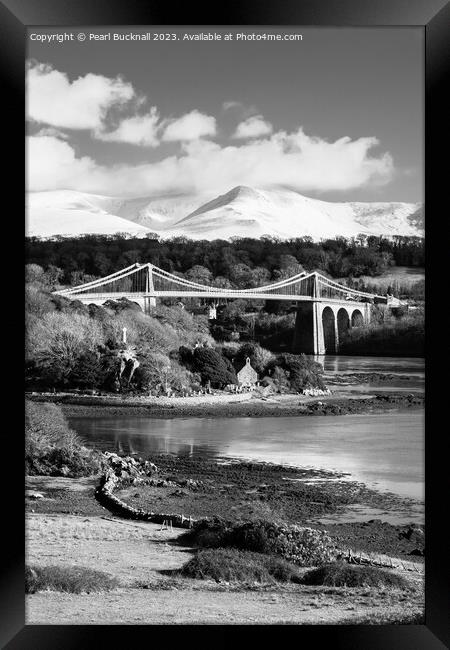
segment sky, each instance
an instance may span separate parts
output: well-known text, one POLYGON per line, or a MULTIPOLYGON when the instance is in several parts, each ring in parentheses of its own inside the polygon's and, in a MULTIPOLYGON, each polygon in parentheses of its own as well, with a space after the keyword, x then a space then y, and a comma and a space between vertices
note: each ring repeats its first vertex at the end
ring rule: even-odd
POLYGON ((422 28, 350 28, 212 27, 106 28, 28 28, 27 92, 27 186, 30 191, 68 189, 107 195, 134 197, 225 192, 235 186, 284 187, 327 201, 423 201, 424 77, 424 36, 422 28), (91 35, 157 33, 175 34, 177 40, 91 41, 91 35), (302 34, 302 40, 236 40, 238 34, 302 34), (222 40, 186 40, 184 36, 220 33, 222 40), (76 39, 80 31, 86 35, 84 42, 76 39), (75 40, 56 39, 64 33, 75 40))

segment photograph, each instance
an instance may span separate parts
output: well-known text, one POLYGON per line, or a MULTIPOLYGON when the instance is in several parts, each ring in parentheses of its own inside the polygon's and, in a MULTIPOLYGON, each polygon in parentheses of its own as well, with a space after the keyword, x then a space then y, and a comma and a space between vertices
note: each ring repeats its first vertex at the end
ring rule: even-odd
POLYGON ((193 25, 118 25, 104 24, 26 26, 25 370, 25 626, 186 625, 425 626, 425 29, 421 26, 193 25))

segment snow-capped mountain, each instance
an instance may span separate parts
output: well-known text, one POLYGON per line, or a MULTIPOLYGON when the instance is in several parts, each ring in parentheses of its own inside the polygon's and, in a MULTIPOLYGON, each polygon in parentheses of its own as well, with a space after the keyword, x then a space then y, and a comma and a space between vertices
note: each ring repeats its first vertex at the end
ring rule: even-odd
POLYGON ((117 232, 124 232, 137 236, 145 236, 152 231, 164 238, 175 236, 211 240, 217 238, 275 236, 282 239, 309 236, 315 240, 338 235, 348 237, 360 234, 392 236, 397 235, 424 236, 423 206, 417 203, 399 203, 327 202, 307 197, 288 189, 257 189, 239 185, 214 199, 211 195, 186 195, 134 198, 109 197, 66 190, 28 193, 26 234, 47 237, 58 235, 75 236, 87 233, 113 234, 117 232))
POLYGON ((361 234, 390 236, 394 235, 423 236, 423 222, 420 218, 422 204, 398 203, 332 203, 306 197, 296 192, 284 189, 276 190, 263 190, 239 186, 203 205, 170 228, 171 234, 188 236, 195 239, 228 238, 235 236, 256 237, 263 235, 272 235, 284 239, 303 236, 311 236, 314 240, 338 235, 349 237, 361 234))
POLYGON ((36 236, 46 238, 57 235, 68 236, 79 236, 85 234, 114 234, 118 232, 122 232, 137 236, 145 236, 150 230, 148 228, 118 216, 122 200, 108 197, 66 190, 59 191, 37 192, 28 193, 26 209, 26 226, 25 231, 27 236, 36 236))

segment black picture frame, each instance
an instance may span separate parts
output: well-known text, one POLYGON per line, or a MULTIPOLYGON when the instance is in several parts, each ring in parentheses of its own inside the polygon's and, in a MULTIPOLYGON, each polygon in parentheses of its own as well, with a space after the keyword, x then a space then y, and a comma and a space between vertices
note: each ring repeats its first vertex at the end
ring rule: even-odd
MULTIPOLYGON (((321 644, 326 647, 351 649, 394 648, 437 650, 450 645, 450 592, 446 580, 448 547, 440 523, 445 516, 447 477, 447 462, 441 448, 444 442, 444 425, 438 425, 437 411, 446 404, 445 386, 440 384, 437 374, 446 351, 440 341, 445 341, 446 333, 439 323, 438 303, 441 297, 439 281, 439 260, 446 260, 446 238, 442 237, 447 217, 443 213, 446 203, 446 164, 439 161, 439 153, 448 151, 444 145, 448 116, 446 80, 450 58, 449 36, 450 6, 445 0, 252 0, 205 6, 173 0, 0 0, 0 72, 4 118, 3 154, 7 160, 8 190, 14 197, 14 222, 19 245, 24 235, 24 227, 18 215, 24 190, 24 157, 21 136, 24 125, 24 86, 26 31, 27 26, 138 25, 237 25, 377 27, 420 26, 425 30, 426 48, 426 121, 425 174, 427 225, 427 330, 426 353, 427 383, 426 446, 426 518, 427 540, 426 571, 426 617, 424 625, 386 626, 300 626, 295 631, 295 642, 321 644)), ((3 484, 6 527, 1 538, 6 545, 3 553, 2 582, 0 590, 1 648, 59 648, 116 647, 133 642, 135 635, 143 632, 147 644, 155 642, 154 631, 137 626, 24 626, 24 579, 23 474, 20 460, 9 462, 10 475, 3 484)), ((20 350, 22 337, 21 296, 19 291, 17 310, 7 320, 7 339, 19 336, 16 349, 20 350)), ((15 423, 9 458, 20 458, 23 451, 20 417, 15 423)), ((228 641, 240 626, 214 626, 214 631, 203 629, 212 639, 228 641)), ((11 389, 11 403, 18 398, 19 377, 11 389)), ((185 626, 180 626, 184 640, 188 631, 185 626)), ((22 278, 19 273, 15 281, 18 287, 22 278)), ((287 631, 284 627, 276 630, 277 635, 287 631)), ((20 403, 14 417, 23 410, 20 403)), ((8 226, 8 237, 13 226, 8 226)))

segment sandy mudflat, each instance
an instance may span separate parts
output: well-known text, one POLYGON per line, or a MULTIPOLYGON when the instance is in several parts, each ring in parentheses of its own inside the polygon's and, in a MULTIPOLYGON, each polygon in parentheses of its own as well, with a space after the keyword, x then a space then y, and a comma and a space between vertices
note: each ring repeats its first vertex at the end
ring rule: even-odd
MULTIPOLYGON (((377 548, 391 548, 394 556, 402 557, 403 567, 415 567, 416 571, 400 571, 410 585, 404 590, 388 589, 309 587, 297 584, 261 585, 233 585, 173 576, 169 572, 180 568, 190 559, 195 551, 180 544, 178 539, 184 530, 162 530, 160 525, 116 518, 95 501, 94 490, 99 478, 27 477, 27 488, 43 493, 43 499, 27 499, 26 540, 26 563, 32 566, 80 566, 100 570, 115 577, 121 586, 109 593, 71 594, 46 591, 28 595, 26 599, 26 624, 170 624, 195 623, 208 624, 241 623, 246 624, 267 623, 321 624, 358 622, 385 623, 421 616, 423 609, 423 558, 411 558, 408 553, 412 540, 396 541, 402 529, 375 521, 368 525, 331 526, 334 535, 345 544, 370 549, 374 538, 378 539, 377 548)), ((220 478, 218 485, 234 476, 237 488, 245 486, 247 472, 252 475, 262 472, 266 488, 272 475, 273 490, 285 483, 277 466, 219 467, 220 478)), ((120 493, 131 502, 139 497, 145 504, 155 503, 157 488, 131 487, 120 493)), ((170 499, 189 498, 178 493, 171 496, 167 489, 161 489, 161 505, 172 505, 170 499)), ((201 509, 205 506, 198 492, 193 492, 192 497, 201 509)), ((219 488, 216 502, 228 502, 219 488)), ((213 469, 207 464, 196 471, 209 473, 213 469)), ((181 467, 180 479, 186 471, 193 472, 194 467, 181 467)), ((249 500, 249 508, 255 496, 252 490, 244 498, 249 500)), ((174 469, 161 467, 162 472, 174 469)))

